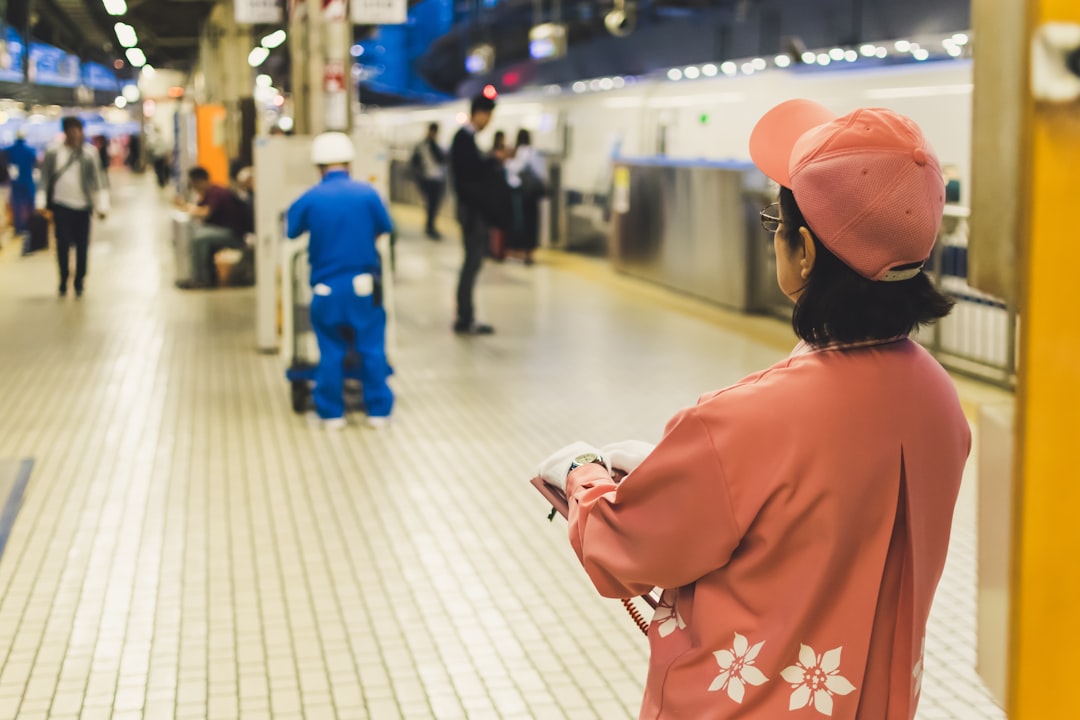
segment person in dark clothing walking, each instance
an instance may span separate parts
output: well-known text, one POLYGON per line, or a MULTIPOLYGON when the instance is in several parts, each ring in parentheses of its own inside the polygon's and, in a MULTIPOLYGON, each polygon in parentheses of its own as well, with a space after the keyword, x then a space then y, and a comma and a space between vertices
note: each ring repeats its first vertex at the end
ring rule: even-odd
POLYGON ((93 213, 103 219, 109 210, 108 188, 96 149, 85 141, 83 122, 79 117, 70 116, 63 119, 64 143, 48 150, 42 163, 41 181, 43 192, 39 191, 38 205, 52 213, 55 229, 59 275, 59 296, 66 296, 71 248, 76 250, 76 267, 74 281, 75 295, 82 296, 87 267, 91 220, 93 213))
POLYGON ((502 171, 499 159, 485 156, 477 149, 475 134, 489 125, 495 106, 494 101, 478 95, 472 102, 469 122, 456 133, 451 149, 451 165, 457 197, 457 213, 462 232, 465 254, 457 290, 457 317, 453 328, 456 333, 470 335, 484 335, 495 332, 491 326, 476 322, 473 298, 475 283, 489 244, 489 234, 486 208, 493 177, 502 171))
POLYGON ((426 236, 434 240, 442 239, 435 224, 445 187, 447 157, 437 141, 439 127, 437 123, 430 123, 426 137, 416 147, 411 160, 414 176, 425 199, 426 211, 426 236))
POLYGON ((12 178, 11 191, 11 205, 15 233, 21 235, 28 231, 30 217, 33 213, 37 189, 34 177, 34 170, 37 164, 37 153, 26 144, 25 136, 20 132, 13 145, 5 149, 10 167, 15 169, 16 175, 12 178))

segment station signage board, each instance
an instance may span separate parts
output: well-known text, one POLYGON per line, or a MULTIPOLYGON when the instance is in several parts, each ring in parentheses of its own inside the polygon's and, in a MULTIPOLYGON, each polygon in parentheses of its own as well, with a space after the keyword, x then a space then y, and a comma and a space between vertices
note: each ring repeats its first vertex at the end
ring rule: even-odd
POLYGON ((282 0, 235 0, 235 21, 239 24, 278 24, 282 22, 284 14, 282 0))
POLYGON ((103 65, 96 63, 86 62, 82 64, 82 84, 91 89, 104 91, 115 92, 119 91, 119 84, 113 71, 103 65))
POLYGON ((13 28, 4 26, 0 41, 0 81, 13 82, 23 82, 23 60, 25 52, 25 46, 18 32, 13 28))
POLYGON ((79 85, 81 81, 80 63, 78 57, 69 54, 53 46, 42 43, 30 43, 30 81, 35 84, 74 88, 79 85))
POLYGON ((375 25, 405 24, 408 19, 408 5, 407 0, 351 0, 351 19, 354 24, 375 25))

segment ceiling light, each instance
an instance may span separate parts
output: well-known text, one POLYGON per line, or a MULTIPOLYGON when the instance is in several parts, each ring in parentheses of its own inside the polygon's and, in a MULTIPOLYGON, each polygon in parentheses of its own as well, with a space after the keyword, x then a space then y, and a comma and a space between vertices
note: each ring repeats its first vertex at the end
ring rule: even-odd
POLYGON ((255 80, 256 87, 271 87, 273 83, 270 75, 264 74, 258 74, 255 80))
POLYGON ((871 57, 875 56, 877 49, 876 45, 870 44, 865 44, 860 47, 859 52, 865 57, 871 57))
POLYGON ((964 45, 969 42, 969 35, 962 33, 957 33, 952 36, 952 40, 959 45, 964 45))
POLYGON ((912 45, 909 41, 903 40, 899 40, 894 43, 894 48, 899 52, 907 52, 911 50, 912 45))
POLYGON ((912 53, 912 55, 916 60, 921 61, 927 60, 929 57, 929 53, 926 49, 916 48, 912 53))
POLYGON ((612 80, 614 88, 619 89, 624 87, 626 83, 625 79, 622 77, 616 77, 612 80))
POLYGON ((132 84, 123 86, 122 95, 130 104, 138 101, 140 97, 140 92, 137 86, 132 84))
POLYGON ((698 67, 691 66, 684 69, 684 75, 687 79, 691 79, 691 80, 699 78, 701 73, 698 67))
POLYGON ((856 62, 859 56, 857 52, 853 50, 847 50, 844 55, 844 59, 848 62, 856 62))
POLYGON ((786 68, 790 66, 792 61, 789 55, 783 54, 775 57, 774 61, 776 66, 780 68, 786 68))
POLYGON ((667 76, 669 80, 676 81, 681 80, 683 76, 681 69, 673 68, 668 71, 667 76))
POLYGON ((142 50, 136 47, 127 49, 125 55, 130 65, 137 68, 144 66, 146 63, 146 57, 142 50))
POLYGON ((354 44, 350 49, 350 53, 352 57, 360 57, 364 54, 365 50, 363 46, 359 44, 354 44))
POLYGON ((875 54, 877 58, 884 58, 888 56, 888 51, 886 47, 882 46, 877 48, 875 54))
POLYGON ((117 22, 114 26, 114 30, 118 41, 121 46, 125 48, 131 48, 137 46, 138 42, 138 38, 135 30, 132 26, 122 22, 117 22))
POLYGON ((148 77, 153 77, 156 72, 152 65, 146 64, 142 69, 142 73, 148 77))
POLYGON ((702 74, 707 77, 715 77, 719 71, 718 67, 714 64, 709 63, 705 65, 701 68, 702 74))
POLYGON ((735 62, 731 61, 727 61, 722 64, 720 68, 722 72, 726 75, 731 76, 736 74, 738 70, 738 67, 735 62))
POLYGON ((816 56, 816 63, 822 66, 826 66, 830 64, 831 60, 830 55, 823 53, 816 56))
POLYGON ((292 118, 287 116, 282 116, 278 121, 277 125, 282 131, 286 132, 290 132, 294 126, 294 122, 292 118))
POLYGON ((600 80, 599 85, 600 89, 605 91, 610 90, 614 88, 614 81, 610 78, 604 78, 600 80))
POLYGON ((114 16, 121 16, 127 13, 127 8, 125 0, 103 0, 103 6, 108 14, 114 16))
POLYGON ((282 45, 285 41, 287 37, 286 31, 280 29, 262 38, 261 45, 268 49, 274 49, 282 45))
POLYGON ((260 46, 251 50, 248 57, 248 62, 251 67, 258 67, 269 57, 269 50, 260 46))
POLYGON ((802 54, 802 59, 805 64, 811 64, 817 61, 817 55, 813 52, 807 51, 802 54))
POLYGON ((122 109, 126 107, 128 103, 127 99, 122 96, 117 96, 114 101, 114 104, 117 108, 122 109))
POLYGON ((841 48, 834 48, 829 51, 829 56, 832 60, 839 61, 844 59, 845 55, 845 51, 841 48))
POLYGON ((765 59, 760 57, 752 60, 751 63, 755 70, 765 70, 768 65, 765 59))
POLYGON ((586 92, 587 86, 584 82, 578 81, 573 84, 572 88, 575 93, 581 93, 586 92))
POLYGON ((597 91, 601 89, 601 83, 599 79, 594 79, 589 81, 589 89, 593 91, 597 91))
POLYGON ((959 57, 964 52, 960 46, 954 44, 950 44, 950 45, 947 49, 948 54, 953 57, 959 57))

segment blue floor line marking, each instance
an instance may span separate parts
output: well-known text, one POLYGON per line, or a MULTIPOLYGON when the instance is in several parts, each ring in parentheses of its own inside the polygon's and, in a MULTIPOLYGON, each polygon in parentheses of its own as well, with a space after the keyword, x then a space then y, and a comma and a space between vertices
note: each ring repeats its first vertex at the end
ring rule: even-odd
POLYGON ((9 495, 4 503, 0 518, 0 556, 2 556, 8 538, 16 517, 21 506, 24 492, 29 480, 34 463, 32 457, 22 461, 14 484, 9 495))

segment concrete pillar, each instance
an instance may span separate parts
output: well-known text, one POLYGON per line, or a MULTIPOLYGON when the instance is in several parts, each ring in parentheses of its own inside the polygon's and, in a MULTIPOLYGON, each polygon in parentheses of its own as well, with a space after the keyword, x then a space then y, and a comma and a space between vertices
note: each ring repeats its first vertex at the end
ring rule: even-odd
POLYGON ((226 146, 230 158, 240 156, 243 138, 241 119, 241 103, 253 97, 253 74, 247 60, 249 54, 254 45, 250 26, 238 25, 235 21, 235 10, 232 0, 223 0, 212 11, 205 24, 201 35, 199 65, 205 81, 205 102, 224 106, 226 110, 225 131, 226 146))
POLYGON ((311 135, 311 118, 309 117, 311 104, 311 81, 309 65, 310 59, 307 14, 307 4, 301 0, 291 0, 289 4, 290 10, 288 33, 288 38, 291 68, 290 66, 291 103, 293 110, 294 132, 299 135, 311 135))
POLYGON ((331 2, 324 8, 322 3, 295 0, 290 17, 289 34, 295 131, 302 135, 313 135, 329 130, 349 131, 352 126, 352 101, 355 94, 350 72, 351 62, 349 51, 352 41, 352 25, 347 15, 347 6, 343 1, 331 2))

